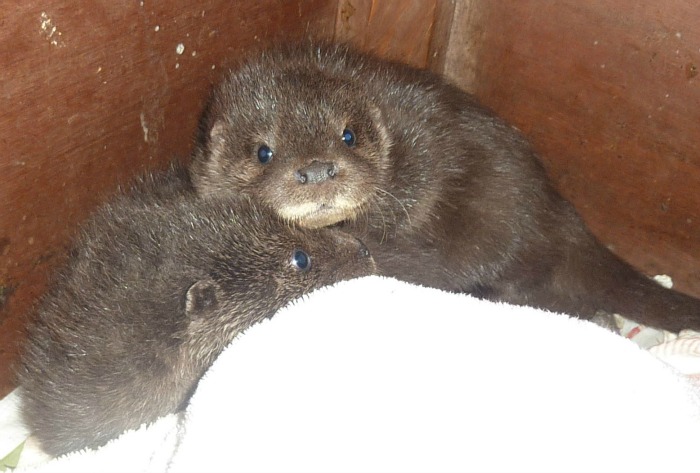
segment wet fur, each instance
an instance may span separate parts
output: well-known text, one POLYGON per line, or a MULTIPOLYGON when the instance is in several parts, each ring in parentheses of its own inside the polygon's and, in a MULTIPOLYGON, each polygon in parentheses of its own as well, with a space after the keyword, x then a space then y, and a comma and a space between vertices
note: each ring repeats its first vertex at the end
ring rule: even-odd
POLYGON ((56 455, 81 448, 99 446, 124 431, 183 407, 201 375, 228 343, 249 326, 273 314, 286 303, 314 289, 341 280, 371 273, 374 265, 361 241, 335 230, 307 230, 290 228, 270 211, 244 197, 202 200, 194 198, 185 173, 175 167, 170 173, 146 176, 132 191, 115 199, 96 213, 83 228, 66 267, 54 277, 53 284, 30 325, 18 375, 22 390, 24 419, 48 454, 56 455), (312 267, 304 273, 290 263, 293 250, 303 249, 311 256, 312 267))
POLYGON ((554 190, 529 143, 514 129, 463 92, 433 74, 361 54, 337 45, 304 45, 270 50, 243 63, 215 90, 201 122, 200 134, 191 169, 192 182, 200 195, 246 194, 271 206, 283 217, 302 226, 341 225, 365 241, 383 274, 416 283, 519 304, 525 304, 592 318, 598 310, 620 314, 643 323, 675 331, 685 328, 700 329, 700 300, 658 286, 605 248, 589 232, 571 205, 554 190), (331 163, 339 172, 321 182, 301 184, 295 175, 315 163, 331 163), (275 151, 271 163, 261 165, 255 153, 260 144, 267 144, 275 151), (356 132, 357 144, 350 149, 340 140, 345 126, 356 132))

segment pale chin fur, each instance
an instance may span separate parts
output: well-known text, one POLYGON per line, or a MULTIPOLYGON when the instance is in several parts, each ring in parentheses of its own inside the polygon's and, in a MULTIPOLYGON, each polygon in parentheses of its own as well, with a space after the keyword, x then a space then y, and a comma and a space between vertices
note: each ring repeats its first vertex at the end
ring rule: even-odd
POLYGON ((315 203, 312 202, 294 205, 286 205, 278 209, 279 216, 286 220, 307 228, 315 229, 333 225, 342 221, 354 219, 357 212, 357 207, 353 206, 339 206, 335 205, 327 207, 322 207, 315 203))

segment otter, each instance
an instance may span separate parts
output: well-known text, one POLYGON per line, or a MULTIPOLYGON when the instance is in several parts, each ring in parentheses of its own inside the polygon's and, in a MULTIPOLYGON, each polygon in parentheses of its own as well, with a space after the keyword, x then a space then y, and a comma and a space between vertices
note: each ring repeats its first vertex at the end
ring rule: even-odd
POLYGON ((477 102, 475 98, 432 73, 355 51, 350 46, 333 44, 304 44, 273 48, 242 62, 214 89, 201 119, 190 168, 193 187, 199 195, 248 195, 272 207, 279 216, 296 225, 311 228, 341 226, 367 243, 381 274, 414 283, 521 305, 528 305, 590 319, 602 313, 616 313, 644 324, 676 332, 685 328, 700 329, 700 300, 663 288, 611 252, 592 235, 570 203, 555 190, 531 145, 516 129, 477 102))
POLYGON ((200 377, 221 351, 243 330, 275 313, 279 308, 315 289, 343 280, 373 273, 374 263, 365 246, 355 238, 336 229, 311 230, 291 227, 263 205, 245 196, 216 199, 193 198, 181 171, 148 177, 97 211, 82 228, 65 267, 57 273, 30 326, 17 373, 22 397, 23 417, 45 452, 53 456, 86 447, 96 448, 123 432, 184 408, 200 377))

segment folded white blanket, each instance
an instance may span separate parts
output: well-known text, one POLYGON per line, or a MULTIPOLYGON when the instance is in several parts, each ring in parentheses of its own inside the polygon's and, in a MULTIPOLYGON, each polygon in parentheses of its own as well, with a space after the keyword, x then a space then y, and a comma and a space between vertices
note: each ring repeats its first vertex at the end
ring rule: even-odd
POLYGON ((126 434, 97 451, 78 452, 40 466, 37 471, 326 471, 635 471, 700 471, 697 449, 700 444, 700 398, 686 378, 628 340, 586 322, 533 309, 493 303, 377 277, 367 277, 323 289, 287 307, 271 319, 251 328, 224 352, 201 381, 184 416, 169 416, 153 425, 126 434))

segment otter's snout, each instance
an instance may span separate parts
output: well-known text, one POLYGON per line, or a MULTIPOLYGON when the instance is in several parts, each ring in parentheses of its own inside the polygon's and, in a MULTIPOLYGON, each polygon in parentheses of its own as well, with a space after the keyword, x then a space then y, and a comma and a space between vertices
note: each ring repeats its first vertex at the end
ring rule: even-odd
POLYGON ((363 241, 358 238, 355 238, 359 245, 359 248, 358 253, 361 258, 367 258, 371 257, 370 251, 363 241))
POLYGON ((348 238, 352 240, 356 248, 355 256, 358 261, 365 262, 362 264, 369 264, 368 269, 373 273, 376 269, 376 264, 369 249, 364 242, 360 239, 350 235, 347 235, 348 238))
POLYGON ((374 269, 375 265, 374 259, 368 246, 364 242, 364 241, 346 232, 336 228, 331 228, 330 231, 336 240, 336 244, 343 248, 343 254, 349 256, 356 261, 361 261, 368 262, 371 268, 374 269))
POLYGON ((322 182, 329 179, 333 179, 336 175, 338 171, 338 167, 335 163, 329 162, 320 162, 314 160, 307 166, 295 171, 294 175, 297 181, 302 184, 313 184, 322 182))
POLYGON ((357 243, 358 241, 359 246, 357 255, 359 260, 364 262, 367 265, 366 268, 369 272, 366 274, 374 274, 377 270, 377 266, 375 261, 369 249, 362 240, 356 238, 357 243))

